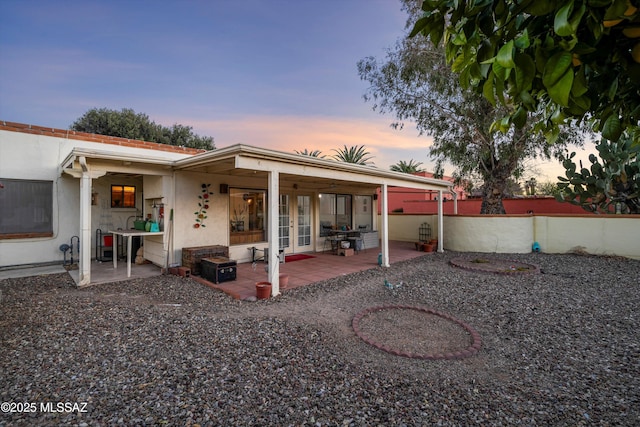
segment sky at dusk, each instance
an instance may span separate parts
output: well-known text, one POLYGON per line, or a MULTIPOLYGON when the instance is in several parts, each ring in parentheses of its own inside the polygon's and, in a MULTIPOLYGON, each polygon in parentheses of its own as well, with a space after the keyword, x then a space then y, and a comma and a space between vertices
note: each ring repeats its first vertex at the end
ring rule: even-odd
MULTIPOLYGON (((389 128, 394 116, 377 114, 362 98, 368 85, 359 78, 355 64, 369 55, 381 59, 403 34, 406 18, 398 0, 271 0, 145 1, 141 0, 69 1, 3 0, 0 4, 0 120, 66 129, 90 108, 132 109, 167 127, 175 123, 191 126, 198 135, 212 136, 218 148, 240 143, 284 151, 319 150, 328 156, 344 146, 363 145, 372 153, 374 165, 386 169, 399 161, 417 160, 432 171, 428 153, 429 137, 420 136, 409 122, 402 131, 389 128)), ((552 180, 563 170, 555 163, 538 166, 537 179, 552 180)))

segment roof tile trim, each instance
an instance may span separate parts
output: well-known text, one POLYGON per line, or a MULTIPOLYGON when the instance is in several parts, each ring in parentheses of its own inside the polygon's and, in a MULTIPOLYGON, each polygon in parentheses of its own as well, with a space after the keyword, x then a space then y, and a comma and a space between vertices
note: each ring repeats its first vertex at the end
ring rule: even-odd
POLYGON ((163 144, 152 142, 102 135, 79 132, 71 130, 58 129, 12 122, 0 121, 0 130, 56 137, 108 144, 161 151, 189 154, 197 154, 207 151, 207 150, 163 144))

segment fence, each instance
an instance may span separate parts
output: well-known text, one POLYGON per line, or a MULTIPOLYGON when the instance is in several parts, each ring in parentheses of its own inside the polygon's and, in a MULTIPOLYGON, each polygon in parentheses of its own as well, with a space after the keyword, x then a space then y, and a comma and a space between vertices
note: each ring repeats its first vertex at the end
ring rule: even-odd
MULTIPOLYGON (((555 215, 444 215, 443 246, 445 250, 465 252, 508 253, 531 253, 534 242, 539 244, 541 252, 552 253, 582 252, 600 255, 615 255, 640 259, 640 215, 592 215, 588 216, 555 215)), ((427 222, 431 227, 433 237, 437 237, 437 215, 428 215, 389 214, 389 240, 417 241, 420 224, 427 222)))

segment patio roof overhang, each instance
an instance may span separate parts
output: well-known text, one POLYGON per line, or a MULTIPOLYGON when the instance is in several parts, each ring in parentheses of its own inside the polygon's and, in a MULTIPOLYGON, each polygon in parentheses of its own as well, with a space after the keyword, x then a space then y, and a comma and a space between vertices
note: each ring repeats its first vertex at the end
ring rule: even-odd
POLYGON ((76 176, 83 171, 84 168, 90 168, 95 173, 120 173, 131 174, 133 170, 137 175, 150 174, 165 174, 170 173, 174 159, 156 156, 149 156, 140 154, 124 153, 115 151, 91 150, 80 148, 74 148, 60 164, 60 172, 70 174, 76 176))
POLYGON ((348 163, 239 144, 185 158, 174 162, 173 166, 175 170, 181 170, 208 173, 224 174, 236 176, 265 176, 272 171, 278 171, 283 182, 291 181, 304 184, 305 188, 331 192, 351 191, 355 189, 374 190, 382 185, 406 187, 434 191, 452 191, 452 182, 381 169, 371 166, 348 163))
POLYGON ((240 176, 266 176, 271 171, 278 171, 283 182, 291 181, 304 184, 306 188, 330 192, 338 192, 357 189, 370 190, 384 185, 415 188, 424 190, 450 192, 453 186, 451 182, 381 169, 373 166, 360 165, 239 144, 179 159, 135 153, 126 153, 113 150, 92 150, 75 147, 60 164, 61 172, 80 172, 82 168, 81 161, 90 163, 92 169, 120 173, 130 173, 135 170, 138 174, 166 174, 174 170, 179 170, 240 176))

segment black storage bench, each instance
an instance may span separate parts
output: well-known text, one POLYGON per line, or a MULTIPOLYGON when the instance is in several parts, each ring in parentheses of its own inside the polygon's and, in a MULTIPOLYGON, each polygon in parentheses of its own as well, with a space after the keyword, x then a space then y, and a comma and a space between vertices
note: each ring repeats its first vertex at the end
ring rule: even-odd
POLYGON ((213 245, 211 246, 206 246, 182 248, 182 266, 190 269, 192 275, 201 275, 201 260, 205 258, 220 257, 228 257, 229 255, 228 246, 213 245))
POLYGON ((200 263, 201 269, 201 276, 205 279, 216 284, 228 281, 236 280, 237 272, 237 261, 224 257, 216 257, 212 258, 203 258, 200 263))

